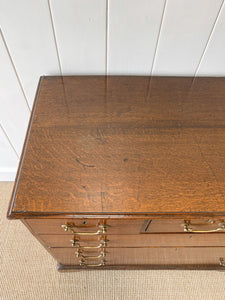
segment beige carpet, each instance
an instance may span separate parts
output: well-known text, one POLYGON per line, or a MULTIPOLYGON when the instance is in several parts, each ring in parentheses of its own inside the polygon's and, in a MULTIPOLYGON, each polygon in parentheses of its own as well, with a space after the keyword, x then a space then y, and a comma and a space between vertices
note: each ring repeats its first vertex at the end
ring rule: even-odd
POLYGON ((13 183, 0 183, 0 202, 1 208, 0 231, 1 246, 0 261, 1 266, 0 285, 1 290, 0 295, 0 299, 55 299, 63 299, 67 300, 72 299, 87 300, 92 299, 96 300, 107 299, 127 299, 131 300, 140 299, 197 299, 212 300, 216 299, 225 300, 225 273, 217 271, 103 271, 82 271, 70 273, 58 273, 56 270, 56 263, 53 259, 24 226, 20 221, 7 221, 6 214, 13 183))

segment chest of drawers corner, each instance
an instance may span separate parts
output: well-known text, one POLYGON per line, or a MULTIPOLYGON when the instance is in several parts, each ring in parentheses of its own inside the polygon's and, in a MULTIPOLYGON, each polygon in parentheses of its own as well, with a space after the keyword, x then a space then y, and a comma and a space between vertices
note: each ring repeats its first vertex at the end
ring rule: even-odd
POLYGON ((112 268, 133 268, 140 269, 144 268, 193 269, 223 269, 224 265, 225 237, 225 224, 224 220, 199 219, 195 220, 169 219, 139 219, 131 218, 127 219, 110 217, 93 219, 85 218, 49 219, 24 219, 23 222, 33 234, 52 255, 58 261, 58 268, 60 271, 93 268, 101 269, 112 268))
POLYGON ((202 269, 225 270, 225 174, 225 78, 197 78, 191 92, 189 90, 191 78, 151 77, 151 99, 147 99, 145 91, 149 88, 149 77, 121 76, 47 76, 40 79, 20 163, 8 212, 8 218, 21 220, 38 240, 57 261, 59 271, 66 271, 94 269, 202 269))

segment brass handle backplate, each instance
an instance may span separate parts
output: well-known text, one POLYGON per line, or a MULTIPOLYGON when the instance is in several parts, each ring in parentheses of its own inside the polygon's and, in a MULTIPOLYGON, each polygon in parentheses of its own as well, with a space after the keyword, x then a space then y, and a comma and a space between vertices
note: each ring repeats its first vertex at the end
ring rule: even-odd
POLYGON ((64 230, 65 231, 69 231, 76 235, 94 235, 105 234, 107 232, 107 228, 109 225, 104 224, 100 224, 98 227, 100 228, 95 232, 76 232, 74 229, 75 226, 72 224, 67 224, 65 225, 61 225, 61 226, 64 230))
POLYGON ((185 232, 196 233, 208 233, 221 231, 225 231, 225 222, 223 222, 217 225, 220 227, 215 228, 217 229, 205 230, 196 230, 192 229, 192 226, 196 226, 209 225, 207 224, 197 224, 195 225, 190 223, 190 221, 184 221, 183 227, 184 225, 184 230, 185 232))

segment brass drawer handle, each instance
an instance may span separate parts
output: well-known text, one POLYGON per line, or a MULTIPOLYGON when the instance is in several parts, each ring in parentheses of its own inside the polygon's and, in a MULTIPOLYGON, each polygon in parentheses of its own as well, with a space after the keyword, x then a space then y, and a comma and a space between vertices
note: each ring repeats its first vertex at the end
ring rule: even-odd
POLYGON ((100 224, 98 229, 97 232, 75 232, 74 229, 75 226, 71 224, 67 224, 65 225, 61 225, 62 228, 64 228, 64 231, 71 231, 73 234, 78 235, 94 235, 105 234, 107 230, 108 225, 104 224, 100 224))
POLYGON ((224 258, 219 258, 219 260, 220 266, 224 266, 225 268, 225 262, 224 258))
POLYGON ((72 240, 71 240, 73 248, 74 247, 76 247, 80 249, 96 249, 103 248, 107 246, 107 242, 110 240, 105 239, 101 240, 101 243, 97 246, 82 246, 79 244, 79 240, 75 238, 72 240))
POLYGON ((87 267, 98 267, 103 266, 107 263, 106 262, 105 260, 100 260, 102 261, 98 264, 87 264, 86 260, 85 259, 81 259, 80 264, 80 266, 87 267))
POLYGON ((107 253, 103 252, 97 256, 88 256, 81 254, 78 250, 76 254, 77 256, 78 257, 82 257, 84 259, 97 259, 102 258, 106 256, 106 254, 107 253))
MULTIPOLYGON (((189 226, 194 226, 188 221, 185 221, 183 225, 184 226, 184 230, 185 232, 198 233, 208 233, 212 232, 225 231, 225 222, 219 224, 219 227, 215 228, 217 229, 207 230, 194 230, 189 226)), ((197 223, 196 225, 194 225, 195 226, 199 226, 198 225, 197 223)), ((202 223, 201 225, 203 225, 202 223)))

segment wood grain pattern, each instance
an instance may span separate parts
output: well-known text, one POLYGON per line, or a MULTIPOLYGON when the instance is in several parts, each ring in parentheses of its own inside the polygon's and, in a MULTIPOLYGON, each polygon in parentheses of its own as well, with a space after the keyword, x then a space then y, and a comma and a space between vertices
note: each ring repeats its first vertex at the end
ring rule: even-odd
MULTIPOLYGON (((151 220, 147 219, 144 220, 135 218, 131 219, 124 219, 126 218, 117 219, 112 215, 110 219, 97 219, 85 218, 51 219, 25 219, 24 221, 27 225, 34 232, 38 234, 72 234, 68 231, 66 232, 62 229, 62 225, 69 224, 73 225, 75 231, 91 231, 96 232, 99 228, 99 224, 105 224, 110 226, 107 229, 107 234, 125 234, 129 235, 143 233, 157 233, 184 232, 184 219, 162 219, 164 220, 156 219, 151 220)), ((193 230, 215 230, 223 220, 214 220, 213 224, 203 219, 189 220, 193 230)))
POLYGON ((44 77, 37 97, 33 120, 30 124, 30 134, 26 141, 26 151, 12 199, 12 211, 9 211, 9 217, 21 217, 21 212, 25 218, 34 212, 38 216, 45 214, 78 214, 83 213, 108 214, 138 214, 151 213, 157 216, 180 214, 182 219, 184 215, 206 214, 225 215, 225 185, 224 181, 225 159, 225 128, 225 78, 184 78, 115 76, 110 77, 100 76, 73 76, 71 77, 44 77))
POLYGON ((106 229, 108 234, 138 234, 144 230, 148 224, 149 220, 140 220, 136 219, 130 220, 122 220, 124 219, 119 220, 115 219, 105 220, 92 219, 86 218, 88 219, 56 219, 52 220, 42 219, 26 219, 25 222, 30 228, 34 232, 38 234, 67 234, 65 235, 71 234, 70 230, 65 232, 61 225, 70 224, 74 226, 74 230, 80 232, 96 232, 99 228, 99 224, 106 224, 110 226, 106 229))
POLYGON ((195 264, 190 264, 170 265, 172 264, 164 265, 152 265, 154 264, 148 265, 108 265, 101 267, 89 268, 85 268, 78 265, 69 265, 57 264, 57 270, 62 273, 67 272, 71 272, 85 270, 104 270, 213 270, 224 271, 224 267, 221 266, 217 264, 207 265, 199 264, 201 265, 195 264))
MULTIPOLYGON (((155 247, 173 247, 202 246, 207 247, 214 246, 225 247, 225 237, 223 233, 209 234, 189 234, 187 233, 161 234, 156 233, 154 234, 123 235, 111 235, 89 236, 84 236, 80 237, 72 235, 50 235, 52 234, 39 235, 37 236, 39 240, 47 247, 72 248, 72 243, 71 241, 74 237, 79 240, 79 244, 82 246, 98 246, 103 238, 108 240, 107 244, 107 248, 115 248, 130 247, 134 248, 155 247)), ((76 251, 76 248, 73 250, 76 251)))
MULTIPOLYGON (((215 265, 219 266, 219 258, 224 257, 225 253, 225 247, 199 247, 177 248, 159 248, 113 248, 107 249, 107 253, 105 258, 106 264, 111 265, 146 265, 150 264, 155 265, 189 265, 187 264, 215 265)), ((49 251, 58 262, 65 265, 79 265, 79 260, 76 256, 75 249, 63 248, 51 248, 49 251)), ((97 264, 100 260, 93 260, 88 262, 97 264)), ((225 269, 222 266, 221 269, 225 269)))

